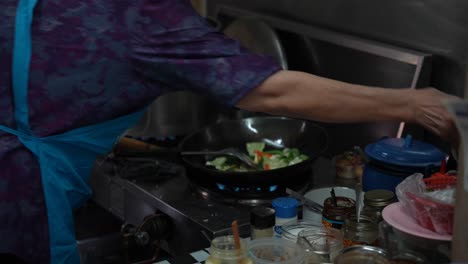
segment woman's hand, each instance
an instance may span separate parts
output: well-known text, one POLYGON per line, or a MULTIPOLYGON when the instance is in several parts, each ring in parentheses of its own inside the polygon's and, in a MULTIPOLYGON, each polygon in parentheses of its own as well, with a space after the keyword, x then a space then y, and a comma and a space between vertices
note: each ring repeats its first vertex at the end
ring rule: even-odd
POLYGON ((447 100, 462 100, 458 97, 446 94, 434 88, 425 88, 427 89, 412 90, 412 107, 412 121, 421 125, 430 131, 453 144, 458 145, 458 132, 454 124, 452 117, 443 103, 447 100))

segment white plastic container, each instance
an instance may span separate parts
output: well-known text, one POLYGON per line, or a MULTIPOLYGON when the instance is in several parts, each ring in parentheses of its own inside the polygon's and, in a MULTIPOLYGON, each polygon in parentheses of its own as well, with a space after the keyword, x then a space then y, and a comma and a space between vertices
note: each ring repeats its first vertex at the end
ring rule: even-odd
POLYGON ((272 200, 272 207, 276 210, 275 217, 276 215, 275 224, 275 229, 274 227, 276 237, 281 237, 281 228, 284 224, 298 220, 297 212, 299 204, 298 200, 290 197, 282 197, 272 200))

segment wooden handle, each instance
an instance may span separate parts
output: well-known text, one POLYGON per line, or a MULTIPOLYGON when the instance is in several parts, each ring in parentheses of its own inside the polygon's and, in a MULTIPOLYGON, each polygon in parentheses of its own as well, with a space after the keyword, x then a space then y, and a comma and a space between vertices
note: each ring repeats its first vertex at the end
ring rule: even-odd
POLYGON ((121 150, 142 151, 150 151, 160 149, 158 146, 151 144, 138 140, 126 137, 122 137, 119 141, 116 146, 117 149, 121 150))
POLYGON ((240 237, 239 233, 238 224, 236 220, 232 222, 232 228, 234 241, 234 245, 236 250, 240 250, 241 248, 240 241, 240 237))

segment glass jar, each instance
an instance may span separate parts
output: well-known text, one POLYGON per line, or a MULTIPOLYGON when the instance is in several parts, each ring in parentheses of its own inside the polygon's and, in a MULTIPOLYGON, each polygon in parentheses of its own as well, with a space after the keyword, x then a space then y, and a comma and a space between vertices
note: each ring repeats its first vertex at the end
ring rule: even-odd
POLYGON ((337 196, 336 199, 336 206, 334 203, 332 197, 327 198, 324 203, 324 208, 322 214, 322 222, 325 227, 330 228, 341 229, 347 216, 355 212, 356 208, 355 201, 350 198, 337 196))
POLYGON ((254 240, 260 238, 264 238, 273 237, 274 233, 275 219, 275 210, 271 208, 262 206, 257 206, 251 210, 250 214, 251 234, 251 239, 254 240))
POLYGON ((249 256, 255 264, 306 264, 305 259, 305 253, 303 249, 297 244, 283 239, 275 238, 264 238, 251 241, 249 244, 249 256))
POLYGON ((332 263, 336 257, 343 248, 343 238, 342 234, 339 230, 331 228, 324 228, 317 230, 305 229, 298 234, 297 243, 299 245, 306 251, 307 255, 307 263, 309 264, 332 263))
POLYGON ((205 263, 208 264, 253 264, 252 260, 248 256, 248 250, 247 245, 245 241, 241 239, 240 243, 241 249, 235 249, 234 239, 233 236, 222 236, 214 239, 211 243, 210 251, 210 255, 205 263))
POLYGON ((391 264, 387 257, 387 253, 382 249, 376 247, 368 246, 353 246, 342 250, 335 260, 333 264, 391 264))
POLYGON ((385 207, 390 204, 396 202, 395 194, 391 191, 387 190, 382 190, 372 190, 365 193, 364 198, 364 206, 363 211, 369 214, 373 214, 378 222, 382 221, 382 212, 385 207))
POLYGON ((349 247, 355 245, 376 245, 377 240, 379 232, 378 225, 374 217, 365 214, 361 214, 358 222, 357 217, 354 213, 346 219, 343 226, 344 244, 345 247, 349 247))
POLYGON ((294 243, 296 243, 297 239, 297 235, 302 231, 307 229, 310 230, 315 230, 320 231, 323 227, 313 223, 306 221, 302 220, 298 220, 286 224, 281 227, 281 238, 290 241, 294 243))

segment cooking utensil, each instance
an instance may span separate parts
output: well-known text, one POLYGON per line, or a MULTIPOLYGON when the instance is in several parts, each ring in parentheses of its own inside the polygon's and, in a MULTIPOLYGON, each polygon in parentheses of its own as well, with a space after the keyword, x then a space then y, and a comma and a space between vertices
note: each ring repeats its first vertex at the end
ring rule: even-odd
POLYGON ((283 69, 287 69, 288 67, 286 55, 279 38, 274 29, 265 22, 259 19, 251 17, 244 17, 235 20, 224 29, 224 34, 241 42, 242 45, 250 51, 254 53, 271 56, 276 59, 283 69))
POLYGON ((286 189, 286 193, 290 195, 290 196, 299 200, 305 206, 309 209, 317 213, 321 214, 323 209, 323 206, 313 201, 308 198, 304 197, 303 195, 288 188, 286 189))
MULTIPOLYGON (((257 54, 265 55, 275 59, 282 69, 287 70, 288 68, 288 63, 287 56, 277 32, 265 22, 257 18, 251 17, 242 17, 236 19, 225 28, 224 34, 229 37, 238 40, 242 45, 244 47, 251 52, 257 54)), ((254 113, 244 110, 237 110, 235 114, 237 118, 240 118, 263 115, 259 113, 254 113)))
POLYGON ((335 207, 336 207, 338 206, 337 201, 337 200, 334 189, 332 187, 332 190, 330 192, 332 199, 332 201, 335 207))
MULTIPOLYGON (((278 169, 240 172, 223 172, 207 166, 205 157, 199 155, 181 156, 187 167, 188 171, 187 175, 192 181, 200 183, 217 183, 240 187, 246 186, 265 187, 276 185, 285 186, 302 183, 310 177, 311 162, 325 151, 328 145, 328 138, 324 129, 308 121, 279 117, 256 117, 239 120, 227 120, 207 127, 187 137, 181 142, 180 150, 184 152, 189 151, 198 151, 222 149, 232 147, 239 149, 245 149, 246 142, 263 142, 267 141, 274 142, 283 146, 297 148, 310 158, 297 164, 278 169)), ((276 149, 268 143, 267 148, 276 149)))
POLYGON ((245 164, 252 168, 258 169, 259 167, 248 155, 240 151, 239 149, 235 148, 225 148, 227 149, 223 149, 216 151, 185 151, 180 153, 183 155, 213 155, 218 156, 227 155, 235 157, 241 161, 245 164))
POLYGON ((234 245, 236 250, 240 250, 241 246, 240 245, 240 238, 238 226, 237 220, 234 220, 232 223, 232 229, 234 241, 234 245))
MULTIPOLYGON (((324 129, 309 121, 280 117, 254 117, 238 120, 225 120, 204 128, 184 138, 177 149, 169 151, 159 150, 146 153, 129 153, 125 155, 140 155, 168 160, 182 160, 187 170, 187 176, 192 182, 204 185, 220 184, 229 186, 267 189, 272 186, 279 186, 284 187, 302 184, 309 179, 311 170, 311 163, 326 150, 328 143, 328 137, 324 129), (241 172, 223 172, 207 166, 205 156, 199 155, 180 155, 181 152, 196 151, 208 151, 229 148, 245 149, 246 142, 273 142, 281 146, 298 148, 302 154, 308 155, 309 159, 294 165, 276 169, 241 172)), ((251 194, 251 198, 267 196, 264 191, 257 194, 251 194)), ((272 144, 267 144, 267 148, 276 149, 272 144)))
POLYGON ((121 137, 114 148, 118 151, 134 150, 145 151, 157 150, 159 147, 155 145, 151 144, 135 139, 134 139, 127 137, 121 137))
POLYGON ((141 120, 133 127, 126 131, 126 134, 136 138, 144 138, 153 137, 158 138, 174 136, 185 136, 190 134, 205 126, 218 121, 226 117, 226 113, 217 105, 210 103, 208 98, 198 95, 190 91, 176 91, 166 93, 158 97, 148 108, 141 120))
POLYGON ((356 211, 357 221, 359 224, 360 219, 362 203, 362 185, 359 183, 357 183, 355 187, 356 197, 356 211))

